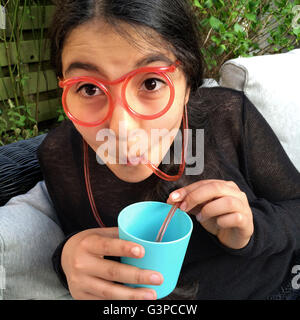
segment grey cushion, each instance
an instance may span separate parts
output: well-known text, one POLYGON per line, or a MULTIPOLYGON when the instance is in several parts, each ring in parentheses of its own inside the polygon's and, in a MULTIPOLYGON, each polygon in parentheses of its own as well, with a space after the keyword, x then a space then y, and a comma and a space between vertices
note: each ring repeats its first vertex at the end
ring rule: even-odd
POLYGON ((60 283, 53 269, 51 259, 53 252, 60 242, 64 239, 64 235, 61 229, 45 186, 44 181, 40 181, 30 191, 25 194, 14 197, 4 206, 0 207, 0 287, 0 299, 8 300, 13 299, 72 299, 68 292, 60 283))

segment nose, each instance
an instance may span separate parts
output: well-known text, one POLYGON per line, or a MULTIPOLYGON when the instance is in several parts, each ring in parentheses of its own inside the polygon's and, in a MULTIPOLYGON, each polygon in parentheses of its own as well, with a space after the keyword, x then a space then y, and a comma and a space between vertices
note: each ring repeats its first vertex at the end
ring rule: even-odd
POLYGON ((109 127, 115 134, 118 140, 122 142, 127 140, 131 133, 135 130, 141 128, 140 119, 132 115, 127 111, 125 103, 121 96, 121 90, 116 90, 116 87, 111 93, 113 101, 113 109, 112 114, 109 120, 109 127))

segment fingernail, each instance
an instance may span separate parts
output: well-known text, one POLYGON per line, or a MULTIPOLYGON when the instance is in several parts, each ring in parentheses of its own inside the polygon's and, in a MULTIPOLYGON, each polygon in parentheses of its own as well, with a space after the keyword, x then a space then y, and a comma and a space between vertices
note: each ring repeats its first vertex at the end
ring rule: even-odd
POLYGON ((132 254, 136 256, 140 256, 141 252, 141 251, 140 247, 133 247, 131 250, 132 254))
POLYGON ((144 294, 144 299, 147 300, 154 300, 155 299, 155 295, 153 293, 149 292, 148 292, 144 294))
POLYGON ((173 192, 171 196, 172 200, 176 200, 180 198, 180 194, 178 192, 174 192, 174 194, 173 192))
POLYGON ((185 211, 187 207, 187 203, 185 201, 181 203, 183 204, 180 205, 180 209, 184 211, 184 209, 185 211))
POLYGON ((150 277, 150 279, 151 283, 157 285, 161 283, 161 280, 160 276, 159 276, 156 274, 152 274, 150 277))

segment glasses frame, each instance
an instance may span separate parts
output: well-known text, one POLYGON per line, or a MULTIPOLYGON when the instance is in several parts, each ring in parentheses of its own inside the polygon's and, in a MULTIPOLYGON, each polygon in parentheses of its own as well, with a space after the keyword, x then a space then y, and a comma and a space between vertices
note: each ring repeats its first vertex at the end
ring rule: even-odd
POLYGON ((124 107, 131 116, 146 120, 152 120, 160 117, 168 111, 173 103, 175 95, 175 89, 172 81, 167 72, 175 72, 176 68, 181 64, 178 60, 168 66, 158 67, 154 66, 137 68, 138 69, 133 70, 117 79, 113 81, 109 81, 94 77, 86 76, 74 77, 59 81, 59 86, 64 89, 62 96, 62 102, 64 111, 70 120, 79 125, 87 127, 92 127, 99 126, 110 118, 113 112, 114 106, 114 101, 107 87, 105 87, 119 84, 123 82, 121 91, 121 95, 124 107), (138 74, 147 72, 158 73, 165 79, 169 86, 170 90, 170 98, 165 108, 159 112, 153 115, 143 115, 135 111, 128 103, 126 99, 126 89, 129 81, 138 74), (82 82, 83 81, 91 83, 99 87, 107 96, 109 103, 109 110, 105 118, 98 121, 90 122, 84 122, 72 115, 68 108, 66 100, 68 92, 73 85, 78 82, 82 82))

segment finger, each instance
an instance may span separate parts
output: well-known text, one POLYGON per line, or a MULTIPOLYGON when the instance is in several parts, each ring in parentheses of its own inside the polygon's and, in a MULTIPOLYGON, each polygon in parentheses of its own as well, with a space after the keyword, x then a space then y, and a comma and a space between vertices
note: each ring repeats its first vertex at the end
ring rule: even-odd
POLYGON ((92 256, 92 257, 85 259, 84 264, 77 264, 76 268, 78 272, 87 274, 98 277, 105 280, 118 282, 125 283, 138 284, 159 285, 163 283, 163 276, 159 272, 148 270, 142 269, 129 265, 107 259, 102 259, 96 258, 92 256))
POLYGON ((167 203, 172 204, 175 202, 179 202, 180 201, 189 193, 194 190, 198 188, 199 186, 204 185, 213 181, 218 181, 214 179, 210 179, 206 180, 201 180, 188 185, 176 190, 170 193, 167 203))
POLYGON ((140 245, 133 242, 128 241, 120 239, 110 238, 101 236, 96 234, 92 234, 81 241, 79 245, 86 251, 97 256, 118 256, 116 257, 124 256, 128 257, 141 258, 144 256, 145 252, 144 248, 140 245))
POLYGON ((108 227, 104 228, 97 228, 98 231, 100 235, 104 236, 105 237, 115 238, 119 238, 119 231, 118 227, 111 227, 107 228, 108 227))
POLYGON ((220 216, 216 219, 216 223, 218 227, 222 229, 237 228, 241 229, 244 223, 244 218, 242 214, 238 212, 232 212, 234 213, 225 214, 220 216))
MULTIPOLYGON (((181 204, 180 209, 187 212, 191 211, 194 207, 203 205, 205 202, 209 202, 215 199, 226 196, 230 196, 239 198, 241 191, 232 186, 226 182, 220 180, 220 181, 208 183, 200 186, 196 189, 186 195, 181 204)), ((190 213, 195 215, 195 211, 190 213)))
POLYGON ((233 188, 237 190, 239 190, 239 188, 236 184, 235 182, 231 181, 220 180, 212 179, 207 179, 205 180, 201 180, 176 190, 171 193, 168 198, 167 203, 172 204, 175 202, 177 202, 181 201, 191 192, 202 186, 212 183, 221 183, 219 182, 225 183, 233 188))
POLYGON ((201 212, 197 214, 197 219, 201 222, 203 222, 214 217, 215 217, 229 213, 236 212, 243 212, 244 208, 243 204, 241 200, 235 197, 229 196, 225 196, 212 201, 202 207, 201 212))
POLYGON ((73 298, 77 300, 103 300, 103 299, 97 296, 91 294, 87 292, 80 292, 82 293, 77 293, 73 298))
POLYGON ((155 300, 157 297, 155 290, 144 288, 135 288, 129 287, 124 285, 111 282, 106 280, 93 277, 89 277, 88 288, 88 294, 99 297, 99 299, 108 300, 155 300))

